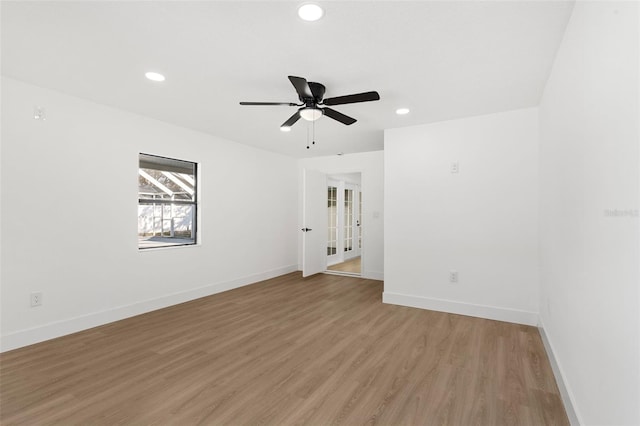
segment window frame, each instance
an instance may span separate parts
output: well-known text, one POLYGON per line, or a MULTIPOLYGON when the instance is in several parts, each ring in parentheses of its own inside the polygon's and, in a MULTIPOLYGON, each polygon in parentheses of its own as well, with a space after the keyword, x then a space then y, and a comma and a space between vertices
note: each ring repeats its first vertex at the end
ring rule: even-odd
MULTIPOLYGON (((140 152, 138 154, 138 174, 140 177, 140 170, 144 170, 141 166, 141 156, 151 157, 189 164, 193 166, 193 193, 192 200, 174 200, 164 199, 140 198, 140 191, 138 188, 138 208, 142 205, 153 205, 155 210, 155 205, 160 205, 163 210, 165 205, 187 205, 192 206, 193 210, 192 226, 193 242, 161 245, 156 245, 145 247, 140 247, 140 229, 138 229, 138 250, 142 251, 193 246, 197 246, 199 241, 199 229, 198 225, 199 219, 199 165, 197 162, 140 152)), ((166 171, 159 168, 157 170, 166 171)))

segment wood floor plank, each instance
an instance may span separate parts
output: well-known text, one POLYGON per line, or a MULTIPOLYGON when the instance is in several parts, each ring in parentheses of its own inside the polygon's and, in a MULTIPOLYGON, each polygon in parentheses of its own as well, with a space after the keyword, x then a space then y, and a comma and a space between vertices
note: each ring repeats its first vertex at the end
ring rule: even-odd
POLYGON ((391 305, 381 304, 382 282, 325 274, 304 278, 294 273, 31 346, 0 354, 0 424, 180 425, 213 424, 313 425, 366 424, 397 425, 565 425, 569 424, 537 328, 391 305))
POLYGON ((328 270, 333 271, 346 272, 356 274, 361 274, 361 256, 356 257, 348 260, 344 262, 332 265, 327 268, 328 270))

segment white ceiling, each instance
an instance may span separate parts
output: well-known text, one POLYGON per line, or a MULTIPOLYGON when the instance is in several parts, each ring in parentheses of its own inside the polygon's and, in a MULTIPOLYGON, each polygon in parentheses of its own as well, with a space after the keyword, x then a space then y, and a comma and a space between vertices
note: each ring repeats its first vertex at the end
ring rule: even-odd
POLYGON ((265 149, 299 158, 382 149, 384 129, 533 106, 537 105, 574 3, 561 1, 475 1, 469 2, 447 1, 327 1, 319 3, 326 9, 324 19, 312 23, 301 21, 295 12, 300 2, 193 1, 85 2, 2 2, 2 75, 265 149), (377 89, 382 101, 333 107, 359 120, 349 127, 323 116, 315 125, 317 144, 306 150, 307 122, 300 120, 288 134, 278 128, 296 109, 288 106, 257 107, 239 106, 238 101, 298 102, 287 75, 296 75, 327 85, 326 98, 377 89), (143 77, 147 70, 159 71, 168 77, 164 83, 152 83, 143 77), (398 117, 394 111, 401 106, 411 108, 411 114, 398 117))

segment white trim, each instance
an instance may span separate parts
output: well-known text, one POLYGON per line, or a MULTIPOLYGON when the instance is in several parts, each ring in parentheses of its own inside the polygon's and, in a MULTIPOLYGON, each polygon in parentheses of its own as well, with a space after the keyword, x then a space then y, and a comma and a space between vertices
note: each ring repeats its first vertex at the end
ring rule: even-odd
POLYGON ((553 346, 546 333, 541 318, 540 321, 539 332, 550 362, 552 369, 567 415, 572 426, 577 426, 584 424, 576 408, 575 399, 569 387, 564 375, 563 370, 555 354, 553 346))
POLYGON ((469 316, 514 323, 535 326, 537 326, 539 318, 538 313, 513 309, 498 307, 465 303, 456 301, 408 295, 404 294, 387 292, 383 292, 383 303, 393 304, 438 311, 469 316))
POLYGON ((180 249, 187 248, 200 247, 203 245, 201 244, 196 242, 196 243, 187 244, 183 244, 169 245, 153 247, 143 248, 138 247, 138 252, 141 253, 147 252, 162 251, 168 249, 180 249))
POLYGON ((384 274, 383 272, 375 271, 366 271, 362 270, 362 278, 370 279, 375 280, 384 281, 384 274))
POLYGON ((113 322, 160 309, 233 289, 283 275, 298 270, 297 265, 291 265, 247 276, 224 282, 213 284, 128 305, 64 320, 53 322, 45 325, 23 330, 2 336, 0 342, 0 352, 4 352, 70 334, 113 322))
POLYGON ((346 272, 342 271, 338 271, 327 269, 328 270, 321 272, 324 274, 342 276, 346 276, 356 278, 362 278, 362 275, 359 273, 346 272))

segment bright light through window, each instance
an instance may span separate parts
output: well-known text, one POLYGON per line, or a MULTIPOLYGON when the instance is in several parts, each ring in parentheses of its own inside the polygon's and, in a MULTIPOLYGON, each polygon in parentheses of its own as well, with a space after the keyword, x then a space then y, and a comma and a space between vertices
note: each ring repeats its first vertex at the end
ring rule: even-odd
POLYGON ((197 207, 197 164, 190 162, 145 154, 139 154, 138 191, 138 240, 140 249, 196 244, 197 207))

